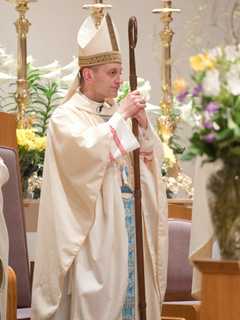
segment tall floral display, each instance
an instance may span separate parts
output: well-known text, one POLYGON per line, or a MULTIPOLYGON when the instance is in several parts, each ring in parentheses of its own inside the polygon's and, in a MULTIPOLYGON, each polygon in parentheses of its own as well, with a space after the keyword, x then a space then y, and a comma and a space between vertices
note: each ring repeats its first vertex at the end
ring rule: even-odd
POLYGON ((222 48, 217 48, 191 58, 191 63, 193 71, 193 79, 195 86, 192 92, 183 92, 178 98, 182 101, 187 101, 191 106, 193 120, 195 121, 195 128, 194 133, 191 139, 191 145, 183 158, 190 159, 198 155, 205 155, 208 161, 214 161, 220 158, 224 161, 228 161, 234 157, 240 155, 240 144, 239 140, 240 134, 240 100, 239 96, 240 92, 240 54, 239 47, 231 47, 222 48))
POLYGON ((193 91, 185 90, 177 97, 181 102, 189 106, 191 118, 194 125, 193 134, 190 140, 190 145, 184 154, 183 159, 189 160, 197 156, 201 156, 203 160, 203 164, 206 162, 221 162, 221 168, 211 175, 208 183, 209 197, 209 205, 211 212, 215 233, 218 240, 222 256, 225 258, 240 259, 240 204, 239 200, 240 192, 240 47, 237 45, 222 48, 218 47, 195 56, 190 59, 193 72, 192 77, 195 85, 193 91))

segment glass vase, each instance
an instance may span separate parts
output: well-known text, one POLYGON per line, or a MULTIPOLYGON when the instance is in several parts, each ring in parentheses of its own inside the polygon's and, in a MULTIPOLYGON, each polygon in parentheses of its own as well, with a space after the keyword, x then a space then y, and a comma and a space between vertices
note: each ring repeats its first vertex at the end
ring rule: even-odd
POLYGON ((30 199, 32 198, 32 194, 29 191, 29 177, 23 177, 22 180, 22 194, 24 199, 30 199))
POLYGON ((215 235, 218 241, 221 257, 228 260, 240 260, 240 159, 232 159, 223 161, 222 167, 210 176, 207 185, 209 197, 208 201, 215 235))

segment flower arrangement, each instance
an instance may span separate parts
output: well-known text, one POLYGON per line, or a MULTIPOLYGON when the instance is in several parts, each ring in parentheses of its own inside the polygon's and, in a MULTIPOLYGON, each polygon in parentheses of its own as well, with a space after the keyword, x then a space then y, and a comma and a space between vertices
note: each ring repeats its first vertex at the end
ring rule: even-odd
POLYGON ((197 156, 203 157, 202 163, 210 162, 214 162, 206 184, 208 204, 215 237, 217 239, 222 259, 240 260, 239 221, 240 167, 240 45, 234 45, 221 48, 218 47, 190 58, 190 62, 193 70, 193 77, 194 86, 193 90, 186 89, 179 93, 178 99, 183 103, 187 103, 190 107, 191 118, 193 121, 193 133, 190 141, 190 145, 183 157, 186 161, 197 156))
POLYGON ((190 145, 183 156, 183 160, 190 160, 197 156, 205 156, 206 161, 212 162, 218 159, 225 161, 234 157, 240 157, 240 46, 228 46, 224 48, 218 47, 197 55, 190 58, 190 61, 193 72, 192 77, 194 84, 192 92, 186 87, 181 90, 177 97, 179 102, 187 107, 189 114, 189 118, 193 126, 193 134, 190 140, 190 145))
POLYGON ((29 178, 34 174, 37 179, 35 182, 36 186, 32 188, 33 199, 39 196, 41 179, 42 175, 43 163, 44 159, 44 155, 46 147, 46 136, 42 137, 38 135, 34 132, 33 127, 29 129, 17 129, 17 139, 19 155, 20 165, 20 170, 22 178, 23 192, 25 197, 27 196, 29 184, 29 178))

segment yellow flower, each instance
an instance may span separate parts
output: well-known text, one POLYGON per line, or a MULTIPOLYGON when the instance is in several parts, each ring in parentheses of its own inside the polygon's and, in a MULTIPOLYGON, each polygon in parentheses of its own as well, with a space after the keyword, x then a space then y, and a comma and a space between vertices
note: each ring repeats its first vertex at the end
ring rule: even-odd
POLYGON ((214 60, 210 58, 208 54, 198 54, 198 55, 190 57, 190 62, 191 66, 194 71, 205 71, 206 69, 210 69, 214 68, 215 64, 215 62, 214 60))
POLYGON ((28 150, 36 150, 43 151, 46 147, 46 138, 44 137, 40 137, 36 135, 33 129, 17 129, 17 142, 19 146, 23 146, 24 147, 28 150))
POLYGON ((36 150, 42 151, 46 149, 46 137, 36 137, 35 140, 35 149, 38 149, 36 150))
POLYGON ((31 149, 35 136, 35 134, 33 130, 31 129, 17 129, 17 139, 18 145, 26 147, 27 149, 31 149))
POLYGON ((187 85, 186 81, 182 78, 178 78, 174 81, 173 86, 173 90, 175 95, 179 95, 181 93, 185 92, 187 89, 187 85))

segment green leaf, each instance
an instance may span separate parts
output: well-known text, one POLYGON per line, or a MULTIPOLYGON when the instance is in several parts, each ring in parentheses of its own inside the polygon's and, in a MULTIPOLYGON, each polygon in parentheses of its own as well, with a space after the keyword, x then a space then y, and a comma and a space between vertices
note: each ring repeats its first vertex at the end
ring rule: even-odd
POLYGON ((192 160, 194 158, 199 155, 201 155, 201 150, 196 147, 193 145, 191 145, 187 150, 183 152, 182 156, 180 158, 181 160, 186 161, 192 160))
POLYGON ((216 137, 217 141, 221 141, 227 139, 228 139, 233 136, 233 130, 231 129, 227 128, 221 131, 217 132, 216 137))

